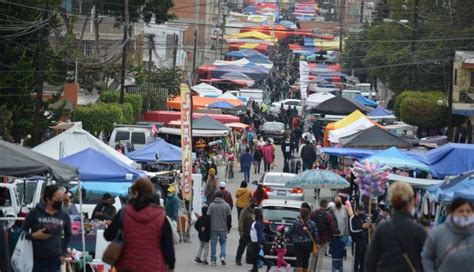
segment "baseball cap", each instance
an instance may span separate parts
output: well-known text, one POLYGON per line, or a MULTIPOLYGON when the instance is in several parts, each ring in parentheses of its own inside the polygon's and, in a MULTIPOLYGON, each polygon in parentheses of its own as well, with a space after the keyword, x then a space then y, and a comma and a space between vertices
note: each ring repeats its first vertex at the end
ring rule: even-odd
POLYGON ((225 188, 226 187, 226 183, 223 181, 222 180, 219 184, 220 189, 221 188, 225 188))

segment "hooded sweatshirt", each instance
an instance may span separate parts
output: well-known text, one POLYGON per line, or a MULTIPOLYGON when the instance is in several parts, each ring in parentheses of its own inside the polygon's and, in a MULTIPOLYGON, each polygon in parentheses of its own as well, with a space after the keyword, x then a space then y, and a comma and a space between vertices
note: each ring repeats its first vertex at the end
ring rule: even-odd
POLYGON ((466 228, 461 228, 453 223, 451 216, 448 216, 445 222, 432 231, 427 239, 422 252, 423 269, 428 272, 435 271, 443 272, 456 271, 473 271, 474 267, 474 224, 466 228))
POLYGON ((198 218, 196 222, 195 223, 195 228, 198 232, 199 241, 208 242, 210 241, 210 217, 207 213, 208 207, 203 205, 202 210, 202 216, 198 218))
POLYGON ((33 248, 33 254, 35 259, 43 259, 58 258, 62 255, 67 255, 67 248, 68 248, 71 235, 71 221, 69 215, 62 210, 62 209, 53 215, 49 214, 46 212, 44 203, 38 203, 34 209, 32 209, 26 218, 22 228, 27 233, 26 238, 32 240, 33 248), (43 240, 34 240, 31 234, 32 233, 44 228, 51 234, 50 238, 43 240), (60 238, 64 232, 64 239, 60 238))
POLYGON ((217 197, 210 205, 206 214, 210 216, 210 220, 211 232, 215 232, 226 231, 230 230, 231 224, 231 209, 228 203, 225 202, 223 198, 217 197))
POLYGON ((252 192, 247 188, 239 188, 236 193, 235 195, 236 197, 236 207, 241 208, 245 208, 249 206, 251 198, 252 198, 252 192))

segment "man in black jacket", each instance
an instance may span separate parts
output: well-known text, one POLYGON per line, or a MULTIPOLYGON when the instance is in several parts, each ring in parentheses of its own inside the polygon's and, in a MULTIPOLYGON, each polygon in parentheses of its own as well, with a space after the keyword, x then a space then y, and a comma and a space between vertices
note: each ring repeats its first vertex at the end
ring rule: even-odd
POLYGON ((360 272, 364 271, 364 261, 367 248, 368 240, 368 229, 372 227, 372 223, 368 222, 366 217, 365 212, 362 206, 357 206, 355 209, 355 214, 350 218, 349 223, 350 231, 353 242, 355 246, 354 259, 354 272, 360 272))
POLYGON ((251 226, 253 222, 253 215, 256 204, 255 201, 252 201, 249 206, 242 211, 239 220, 238 225, 238 229, 240 236, 239 243, 236 256, 236 265, 242 265, 241 260, 246 247, 251 241, 250 234, 251 226))
POLYGON ((102 199, 102 203, 97 204, 93 211, 91 220, 92 219, 105 220, 109 220, 111 221, 114 217, 116 213, 116 209, 113 205, 113 201, 112 197, 109 193, 105 193, 102 199))
POLYGON ((307 140, 306 139, 305 144, 302 148, 300 156, 302 160, 303 164, 303 168, 302 170, 304 171, 312 168, 312 165, 316 159, 316 153, 313 145, 307 140))
POLYGON ((284 159, 284 163, 283 172, 290 172, 289 169, 289 161, 291 158, 291 154, 293 147, 289 135, 286 135, 285 140, 282 144, 281 147, 284 159))

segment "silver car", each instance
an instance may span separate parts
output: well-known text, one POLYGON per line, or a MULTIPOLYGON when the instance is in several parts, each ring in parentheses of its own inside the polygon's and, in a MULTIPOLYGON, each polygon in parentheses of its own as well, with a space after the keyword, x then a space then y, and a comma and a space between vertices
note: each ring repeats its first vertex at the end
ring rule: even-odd
POLYGON ((291 173, 275 172, 269 172, 264 174, 258 184, 262 184, 267 193, 271 199, 280 199, 297 200, 304 201, 304 190, 298 187, 292 188, 285 187, 286 183, 287 182, 295 177, 296 175, 291 173))

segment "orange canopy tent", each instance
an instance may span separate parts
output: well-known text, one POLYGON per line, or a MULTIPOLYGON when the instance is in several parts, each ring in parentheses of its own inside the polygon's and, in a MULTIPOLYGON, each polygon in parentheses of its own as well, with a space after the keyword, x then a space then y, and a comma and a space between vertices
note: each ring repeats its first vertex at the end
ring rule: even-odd
MULTIPOLYGON (((221 98, 201 97, 197 96, 193 96, 193 109, 204 108, 205 108, 209 105, 215 102, 224 100, 229 103, 235 106, 239 106, 243 103, 240 100, 236 99, 221 98)), ((167 104, 169 109, 174 110, 181 110, 181 96, 177 96, 173 99, 168 101, 167 104)))

